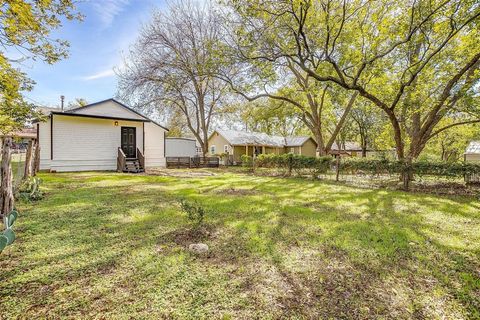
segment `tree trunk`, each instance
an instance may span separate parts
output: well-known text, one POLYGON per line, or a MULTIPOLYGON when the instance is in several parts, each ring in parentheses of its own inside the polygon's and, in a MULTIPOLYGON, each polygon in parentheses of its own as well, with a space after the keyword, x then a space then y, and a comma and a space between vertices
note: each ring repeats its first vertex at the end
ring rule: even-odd
POLYGON ((26 151, 25 167, 24 172, 23 179, 26 179, 32 176, 32 161, 33 151, 34 145, 33 140, 29 140, 28 144, 27 153, 26 151))
POLYGON ((5 224, 5 219, 8 214, 12 211, 14 203, 13 190, 12 174, 11 161, 11 157, 12 137, 6 137, 3 139, 2 152, 2 156, 0 168, 0 216, 5 224))
POLYGON ((344 112, 339 121, 336 125, 334 131, 333 131, 331 136, 325 147, 326 154, 328 152, 329 152, 332 146, 344 125, 345 122, 348 117, 356 99, 358 95, 358 92, 354 92, 354 93, 351 97, 346 108, 345 108, 344 112))
MULTIPOLYGON (((204 135, 204 142, 202 148, 203 146, 204 150, 203 148, 204 154, 205 157, 208 153, 209 152, 208 137, 205 133, 204 135)), ((218 153, 217 150, 216 152, 218 153)))
POLYGON ((33 176, 36 176, 40 169, 40 146, 38 141, 36 141, 35 145, 35 149, 33 167, 33 176))
POLYGON ((403 188, 405 191, 409 191, 410 187, 410 183, 413 179, 412 163, 412 159, 411 158, 407 158, 404 164, 404 169, 402 173, 401 178, 403 181, 403 188))
POLYGON ((324 156, 326 155, 323 138, 321 131, 322 130, 318 127, 315 127, 314 130, 314 136, 317 143, 316 154, 317 157, 324 156))
POLYGON ((392 125, 392 126, 394 133, 394 138, 398 160, 404 160, 405 156, 404 151, 404 145, 401 128, 396 116, 394 112, 388 109, 384 110, 387 114, 392 125))

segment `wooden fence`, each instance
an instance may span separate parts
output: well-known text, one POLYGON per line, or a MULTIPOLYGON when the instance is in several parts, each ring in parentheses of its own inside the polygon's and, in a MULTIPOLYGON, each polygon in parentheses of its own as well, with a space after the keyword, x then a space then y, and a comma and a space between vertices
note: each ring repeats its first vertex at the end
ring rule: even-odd
POLYGON ((468 184, 480 184, 480 174, 469 174, 465 175, 465 182, 468 184))
POLYGON ((166 157, 167 168, 207 168, 205 167, 211 168, 215 168, 219 167, 219 157, 166 157))

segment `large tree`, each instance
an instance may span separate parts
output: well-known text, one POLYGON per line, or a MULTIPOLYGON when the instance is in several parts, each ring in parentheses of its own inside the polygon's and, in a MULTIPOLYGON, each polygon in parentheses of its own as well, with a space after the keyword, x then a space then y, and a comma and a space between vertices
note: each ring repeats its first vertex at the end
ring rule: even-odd
POLYGON ((231 116, 225 120, 231 123, 238 122, 239 118, 241 121, 242 129, 249 131, 264 132, 270 135, 288 136, 305 134, 305 128, 301 120, 293 109, 288 107, 286 102, 272 99, 260 99, 252 102, 246 101, 239 102, 234 108, 236 112, 231 114, 231 116))
POLYGON ((166 11, 156 11, 148 25, 144 27, 138 40, 131 51, 120 74, 120 94, 125 97, 136 99, 136 104, 148 108, 160 108, 172 114, 181 112, 190 131, 200 144, 204 153, 208 153, 208 134, 213 121, 220 110, 228 88, 225 83, 214 76, 223 66, 218 60, 217 45, 220 40, 222 31, 220 17, 209 2, 203 3, 186 0, 182 0, 169 6, 166 11))
POLYGON ((80 15, 75 11, 74 2, 69 0, 35 1, 17 0, 19 1, 1 1, 0 10, 0 133, 7 134, 14 130, 24 126, 26 120, 32 117, 33 106, 25 101, 22 94, 32 89, 34 82, 28 78, 26 74, 18 69, 19 63, 28 60, 41 60, 50 64, 68 56, 68 42, 52 38, 51 32, 61 26, 61 19, 81 19, 80 15))
POLYGON ((237 23, 236 33, 241 40, 237 42, 237 49, 241 55, 257 64, 271 64, 280 61, 289 61, 318 82, 334 84, 348 91, 355 92, 369 100, 386 114, 391 124, 398 158, 410 161, 418 157, 428 141, 444 130, 460 125, 480 121, 479 110, 471 110, 468 100, 478 92, 480 57, 480 30, 479 25, 480 7, 475 0, 449 0, 371 1, 285 0, 271 1, 233 0, 229 2, 237 23), (462 114, 461 121, 441 128, 441 119, 453 115, 462 114))
POLYGON ((380 113, 372 103, 364 99, 359 99, 359 102, 350 114, 352 131, 355 133, 362 149, 362 157, 366 157, 368 148, 374 148, 378 150, 390 149, 389 147, 379 142, 378 139, 383 127, 386 123, 385 115, 380 113))
POLYGON ((13 207, 12 172, 10 163, 12 138, 8 136, 13 131, 24 126, 26 121, 36 115, 33 106, 24 100, 23 93, 32 89, 34 82, 29 79, 26 74, 18 69, 18 63, 27 60, 42 60, 47 63, 51 64, 67 56, 68 42, 51 38, 51 31, 61 26, 61 18, 71 19, 82 18, 74 12, 74 3, 69 0, 33 1, 18 0, 16 1, 1 1, 0 6, 0 134, 5 135, 3 146, 0 173, 0 218, 4 218, 3 223, 13 207))
MULTIPOLYGON (((351 110, 355 103, 358 93, 354 92, 348 93, 340 87, 334 84, 321 83, 297 66, 288 56, 276 59, 259 59, 251 54, 257 50, 246 45, 245 38, 246 33, 252 30, 242 24, 244 21, 233 15, 227 22, 227 27, 230 31, 226 43, 226 51, 229 62, 235 65, 235 72, 228 77, 220 75, 222 79, 229 83, 232 89, 249 101, 267 98, 281 102, 285 108, 290 108, 295 113, 317 142, 317 155, 325 155, 329 153, 351 110)), ((272 50, 276 40, 272 39, 272 43, 268 44, 266 51, 272 50)))

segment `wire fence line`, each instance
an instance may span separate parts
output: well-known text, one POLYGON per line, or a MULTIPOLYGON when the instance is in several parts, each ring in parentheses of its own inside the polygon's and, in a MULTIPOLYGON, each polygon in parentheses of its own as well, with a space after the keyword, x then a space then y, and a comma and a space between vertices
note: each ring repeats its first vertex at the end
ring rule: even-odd
MULTIPOLYGON (((22 181, 25 171, 25 167, 26 153, 24 150, 14 149, 12 150, 11 159, 11 165, 13 182, 13 186, 15 190, 19 187, 22 181)), ((0 151, 0 163, 2 160, 2 155, 0 151)))

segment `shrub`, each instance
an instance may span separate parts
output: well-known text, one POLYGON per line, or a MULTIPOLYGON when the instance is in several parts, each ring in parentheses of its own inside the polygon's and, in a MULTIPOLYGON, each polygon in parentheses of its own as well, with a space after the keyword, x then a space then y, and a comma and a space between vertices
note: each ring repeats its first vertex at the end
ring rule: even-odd
POLYGON ((286 170, 290 172, 293 170, 298 171, 305 169, 313 170, 316 174, 325 173, 331 168, 335 159, 329 156, 323 157, 310 157, 302 155, 288 153, 279 155, 273 154, 263 154, 258 156, 257 159, 256 165, 260 167, 275 168, 280 168, 286 170))
POLYGON ((244 154, 245 155, 241 155, 242 166, 247 167, 252 167, 253 163, 253 157, 249 156, 244 154))
MULTIPOLYGON (((344 174, 368 174, 373 175, 388 174, 392 175, 405 173, 407 171, 419 176, 426 175, 449 177, 462 177, 467 175, 480 173, 480 165, 471 163, 452 163, 425 161, 416 161, 410 164, 402 161, 390 160, 385 157, 376 159, 366 158, 341 158, 339 171, 344 174)), ((277 168, 287 170, 290 174, 292 170, 299 171, 305 169, 313 170, 313 174, 318 174, 325 173, 335 168, 336 164, 335 158, 329 156, 321 157, 309 157, 301 155, 291 154, 284 154, 280 155, 270 154, 266 154, 257 156, 256 166, 271 168, 277 168)))
POLYGON ((181 208, 183 212, 187 214, 188 219, 193 225, 196 228, 202 225, 204 221, 205 217, 207 213, 207 210, 197 202, 195 201, 189 201, 185 199, 181 199, 180 202, 181 208))
POLYGON ((43 193, 40 189, 40 187, 42 180, 37 177, 31 177, 21 182, 17 195, 17 197, 23 200, 28 201, 34 201, 41 200, 43 197, 43 193))

